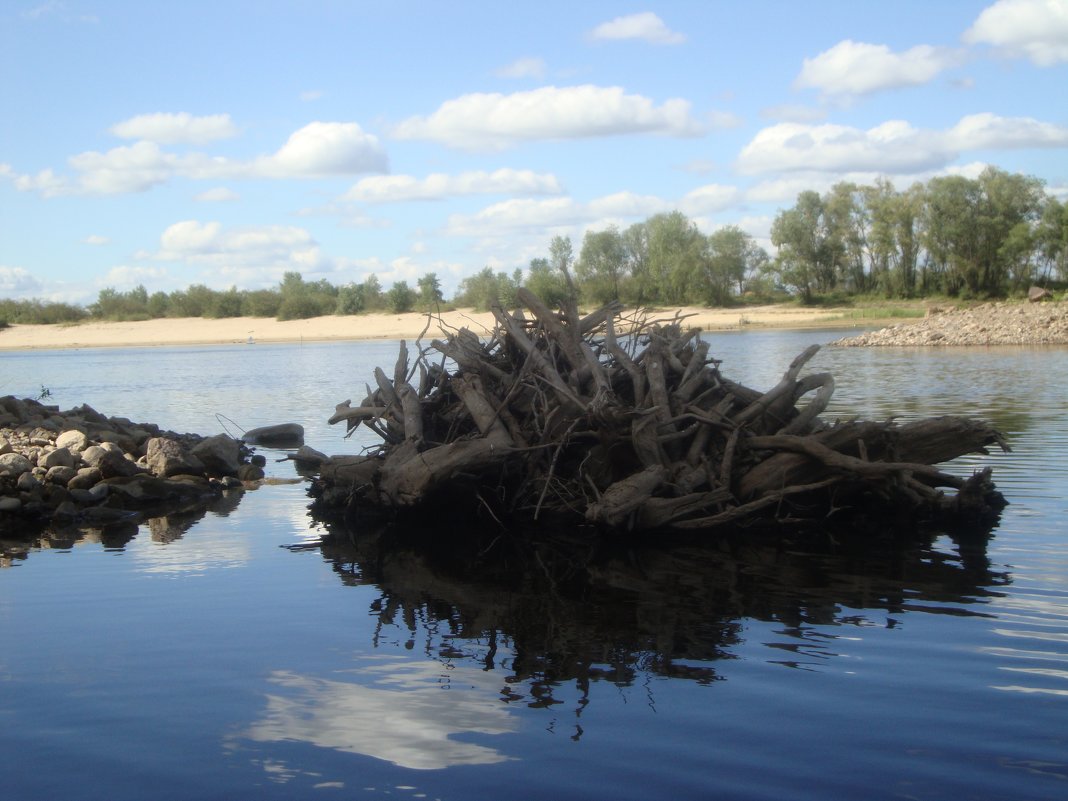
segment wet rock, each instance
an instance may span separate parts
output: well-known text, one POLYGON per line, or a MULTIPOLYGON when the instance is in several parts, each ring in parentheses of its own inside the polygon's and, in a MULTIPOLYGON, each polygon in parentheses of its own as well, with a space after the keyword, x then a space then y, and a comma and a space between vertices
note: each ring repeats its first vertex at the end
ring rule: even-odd
POLYGON ((156 437, 148 440, 146 444, 145 457, 145 463, 154 475, 162 477, 169 477, 181 474, 190 474, 202 475, 205 471, 203 463, 197 458, 186 451, 180 443, 172 439, 161 437, 156 437))
POLYGON ((231 476, 236 474, 241 465, 239 443, 231 437, 225 434, 219 434, 203 440, 192 449, 192 455, 202 463, 210 475, 219 476, 231 476))
POLYGON ((17 497, 7 496, 9 497, 0 497, 0 513, 9 513, 19 511, 22 507, 22 501, 17 497))
POLYGON ((264 470, 259 466, 251 464, 241 466, 237 472, 237 478, 246 482, 257 481, 263 479, 265 475, 264 470))

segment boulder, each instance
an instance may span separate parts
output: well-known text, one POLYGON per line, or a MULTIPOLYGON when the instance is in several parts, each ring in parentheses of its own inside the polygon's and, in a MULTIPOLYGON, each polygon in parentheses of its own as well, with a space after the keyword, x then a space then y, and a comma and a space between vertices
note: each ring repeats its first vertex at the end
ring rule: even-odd
POLYGON ((175 440, 163 437, 155 437, 147 440, 145 454, 145 465, 157 476, 165 478, 181 474, 192 475, 202 475, 205 471, 204 465, 198 458, 187 452, 183 446, 175 440))
POLYGON ((98 467, 84 467, 76 471, 78 473, 69 481, 67 485, 69 489, 89 489, 96 485, 103 477, 98 467))
POLYGON ((69 482, 77 475, 77 471, 74 467, 62 465, 57 465, 48 469, 46 476, 46 481, 53 484, 57 484, 63 486, 68 486, 69 482))
POLYGON ((32 472, 27 472, 20 475, 16 483, 17 489, 22 492, 31 492, 41 488, 41 483, 32 472))
POLYGON ((231 437, 225 434, 220 434, 204 439, 191 450, 192 455, 202 463, 210 475, 217 476, 230 476, 235 475, 241 465, 240 460, 239 443, 231 437))
POLYGON ((57 448, 65 448, 73 453, 80 453, 88 447, 90 443, 88 438, 84 431, 74 429, 70 429, 59 434, 56 440, 56 444, 57 448))
POLYGON ((63 447, 42 453, 38 458, 37 465, 46 470, 59 466, 73 468, 78 462, 78 458, 66 448, 63 447))
POLYGON ((265 447, 282 448, 298 447, 304 443, 304 427, 294 423, 288 423, 255 428, 244 432, 242 439, 249 444, 260 445, 265 447))
POLYGON ((0 472, 5 470, 15 477, 32 470, 33 465, 30 460, 20 454, 14 452, 0 455, 0 472))
POLYGON ((0 512, 12 512, 17 511, 22 507, 22 503, 20 499, 16 497, 0 497, 0 512))
POLYGON ((13 449, 9 441, 5 437, 0 437, 0 455, 11 453, 13 449))
POLYGON ((237 472, 237 476, 240 480, 248 482, 262 480, 265 475, 264 470, 258 466, 250 464, 246 464, 241 466, 237 472))

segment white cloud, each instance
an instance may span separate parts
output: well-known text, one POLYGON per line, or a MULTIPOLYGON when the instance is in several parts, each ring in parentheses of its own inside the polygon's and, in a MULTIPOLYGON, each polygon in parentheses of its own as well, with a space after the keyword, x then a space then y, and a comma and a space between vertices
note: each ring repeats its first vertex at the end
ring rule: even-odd
POLYGON ((944 131, 918 129, 903 121, 889 121, 867 130, 838 125, 805 125, 794 123, 783 123, 760 130, 740 153, 736 166, 744 173, 755 174, 781 171, 792 172, 874 172, 884 174, 918 173, 943 168, 958 157, 962 151, 997 148, 1068 147, 1068 127, 1045 123, 1029 118, 1007 118, 985 113, 964 117, 951 129, 944 131))
POLYGON ((666 44, 670 45, 681 44, 687 40, 683 34, 672 31, 654 12, 644 12, 620 17, 597 26, 590 34, 594 39, 605 40, 623 40, 636 39, 655 44, 666 44))
POLYGON ((147 257, 160 261, 182 262, 207 268, 208 283, 218 285, 229 285, 239 278, 242 284, 268 285, 277 281, 285 271, 294 270, 305 274, 330 272, 338 265, 323 254, 318 244, 307 230, 299 227, 277 225, 224 227, 221 223, 187 220, 170 225, 161 235, 160 250, 147 257))
POLYGON ((532 171, 503 168, 492 172, 474 171, 451 175, 435 173, 421 179, 406 175, 374 176, 362 179, 341 198, 348 201, 383 203, 416 200, 436 200, 452 196, 482 194, 510 194, 515 195, 560 194, 563 190, 557 178, 551 174, 539 174, 532 171))
POLYGON ((122 265, 111 268, 102 278, 97 279, 97 285, 103 287, 111 286, 121 290, 132 288, 138 285, 160 280, 167 276, 167 270, 160 267, 151 267, 122 265))
POLYGON ((221 139, 232 138, 239 132, 228 114, 223 114, 195 117, 188 113, 159 113, 139 115, 113 125, 109 130, 113 135, 124 139, 145 140, 161 144, 202 144, 221 139))
POLYGON ((254 171, 262 175, 277 177, 311 177, 383 171, 388 168, 388 160, 376 137, 363 132, 357 123, 323 122, 316 121, 308 124, 291 135, 284 146, 271 156, 257 161, 254 171))
POLYGON ((240 195, 227 187, 219 186, 194 195, 194 200, 201 202, 229 202, 238 200, 240 195))
POLYGON ((97 246, 101 246, 109 244, 111 240, 108 237, 94 234, 86 237, 83 241, 86 244, 97 246))
POLYGON ((396 126, 393 133, 398 139, 423 139, 439 141, 454 147, 469 149, 501 149, 521 141, 555 139, 571 139, 645 133, 679 136, 692 136, 700 133, 701 127, 690 114, 690 103, 682 99, 669 99, 659 106, 644 96, 624 93, 623 88, 583 85, 563 88, 552 86, 512 94, 488 93, 472 93, 445 102, 430 117, 412 117, 396 126))
POLYGON ((49 168, 34 175, 19 175, 6 171, 20 191, 37 191, 45 197, 65 195, 111 195, 145 191, 177 177, 201 180, 264 178, 315 178, 383 171, 388 168, 388 160, 376 137, 365 133, 356 123, 324 122, 311 122, 292 134, 284 145, 274 153, 248 161, 237 160, 196 152, 179 155, 163 150, 158 143, 144 139, 103 152, 89 151, 70 157, 67 162, 74 172, 72 176, 61 175, 49 168))
POLYGON ((741 194, 737 187, 714 184, 709 184, 697 188, 687 193, 679 202, 678 206, 681 211, 689 216, 708 214, 722 211, 736 204, 741 194))
POLYGON ((1032 118, 1012 118, 1000 117, 991 113, 980 113, 964 117, 948 133, 949 140, 960 150, 1047 147, 1068 147, 1068 127, 1041 122, 1032 118))
POLYGON ((41 290, 42 284, 28 272, 25 268, 0 265, 0 294, 9 297, 24 297, 41 290))
POLYGON ((546 72, 546 65, 543 59, 532 57, 524 57, 517 60, 496 70, 494 74, 498 77, 511 79, 532 78, 542 78, 546 72))
POLYGON ((959 64, 961 60, 960 54, 950 49, 919 45, 900 53, 894 53, 887 46, 845 40, 811 59, 805 59, 800 73, 794 83, 797 88, 816 88, 828 95, 862 95, 893 88, 926 84, 943 71, 959 64))
POLYGON ((972 44, 989 44, 1011 57, 1026 57, 1037 66, 1049 67, 1068 60, 1068 3, 1063 0, 999 0, 982 12, 973 24, 963 35, 964 42, 972 44))
POLYGON ((300 93, 299 98, 302 102, 312 102, 320 99, 325 95, 325 91, 314 89, 312 90, 305 90, 300 93))
POLYGON ((947 151, 943 137, 937 133, 919 130, 903 121, 889 121, 866 131, 851 127, 829 124, 814 126, 791 123, 782 123, 760 130, 741 152, 738 159, 739 169, 745 173, 806 170, 837 171, 880 169, 890 172, 916 171, 935 167, 951 159, 955 154, 947 151))

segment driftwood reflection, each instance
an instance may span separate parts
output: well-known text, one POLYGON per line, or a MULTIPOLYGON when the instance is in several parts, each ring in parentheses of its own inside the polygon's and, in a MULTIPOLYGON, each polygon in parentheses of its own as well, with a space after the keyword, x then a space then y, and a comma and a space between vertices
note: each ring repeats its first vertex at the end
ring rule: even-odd
POLYGON ((910 610, 922 609, 937 614, 982 615, 982 597, 997 594, 1009 581, 1008 574, 992 569, 986 555, 987 534, 960 541, 938 531, 893 539, 863 536, 863 532, 826 532, 789 538, 746 535, 661 547, 597 544, 565 532, 516 536, 498 532, 479 536, 443 525, 432 531, 395 528, 355 533, 336 524, 318 547, 345 584, 374 586, 381 590, 370 611, 378 618, 376 639, 393 637, 442 661, 476 663, 505 675, 502 700, 547 707, 578 691, 578 712, 587 702, 591 681, 609 681, 627 687, 647 675, 685 678, 706 684, 718 680, 717 661, 736 657, 747 620, 774 621, 797 643, 769 653, 769 662, 801 667, 812 626, 897 625, 910 610))

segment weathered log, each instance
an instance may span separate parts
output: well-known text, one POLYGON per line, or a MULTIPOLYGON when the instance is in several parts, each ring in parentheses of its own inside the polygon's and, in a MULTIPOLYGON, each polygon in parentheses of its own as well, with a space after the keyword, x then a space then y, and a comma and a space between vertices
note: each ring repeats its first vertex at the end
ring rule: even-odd
POLYGON ((818 521, 855 500, 936 514, 996 506, 998 498, 988 477, 961 480, 935 465, 994 444, 1007 448, 1001 435, 986 423, 953 416, 898 424, 854 421, 829 425, 821 419, 834 393, 835 381, 829 373, 800 374, 819 349, 813 345, 794 358, 777 384, 764 393, 725 378, 695 329, 682 329, 682 315, 660 322, 639 311, 626 318, 617 302, 582 318, 572 303, 557 312, 524 288, 516 294, 528 314, 493 308, 497 328, 484 340, 464 328, 430 344, 443 358, 433 365, 421 351, 413 364, 406 343, 402 341, 391 379, 381 368, 374 369, 375 388, 356 408, 347 400, 337 406, 329 422, 368 426, 385 440, 376 454, 353 461, 325 460, 315 489, 324 503, 434 514, 439 505, 488 509, 494 519, 542 520, 548 515, 616 531, 711 529, 762 520, 818 521))

